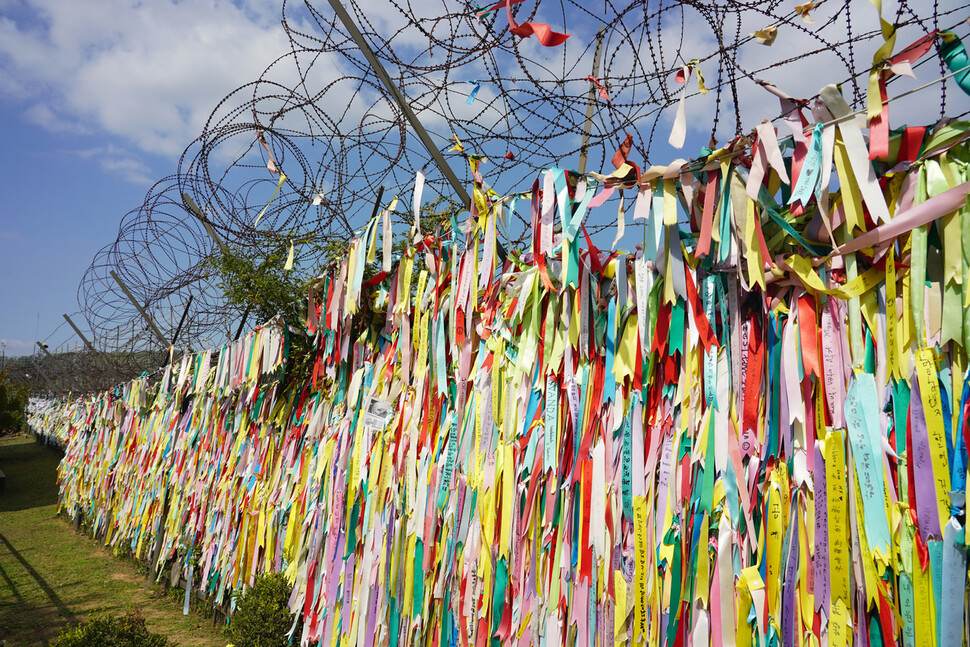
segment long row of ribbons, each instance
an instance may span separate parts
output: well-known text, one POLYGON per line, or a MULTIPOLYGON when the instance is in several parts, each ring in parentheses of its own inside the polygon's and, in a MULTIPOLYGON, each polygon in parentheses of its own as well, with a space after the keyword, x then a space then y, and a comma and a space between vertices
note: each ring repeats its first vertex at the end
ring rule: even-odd
POLYGON ((970 327, 970 122, 890 130, 884 153, 872 158, 863 132, 834 85, 811 104, 788 101, 792 137, 780 137, 770 124, 696 160, 640 170, 622 145, 610 175, 543 169, 530 192, 503 196, 485 187, 478 158, 472 156, 473 200, 460 228, 440 237, 413 228, 404 254, 392 253, 388 210, 366 225, 340 264, 322 275, 309 294, 305 330, 294 333, 274 321, 218 351, 187 356, 151 385, 145 377, 106 393, 70 401, 33 402, 31 425, 67 448, 59 472, 61 509, 88 519, 106 542, 165 563, 196 564, 192 587, 221 602, 263 572, 283 571, 293 585, 294 643, 330 646, 667 645, 754 646, 965 645, 968 631, 966 501, 970 327), (584 224, 618 203, 618 235, 638 238, 634 253, 597 249, 584 224), (531 212, 532 243, 518 250, 500 247, 497 232, 515 209, 531 212), (293 333, 313 340, 309 374, 298 374, 289 354, 293 333))

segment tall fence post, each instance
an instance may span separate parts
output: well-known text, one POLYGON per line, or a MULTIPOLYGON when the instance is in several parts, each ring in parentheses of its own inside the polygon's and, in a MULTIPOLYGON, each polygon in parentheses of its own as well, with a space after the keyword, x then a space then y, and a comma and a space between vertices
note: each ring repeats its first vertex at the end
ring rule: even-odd
POLYGON ((63 317, 75 332, 89 350, 96 355, 100 354, 93 346, 91 342, 87 339, 81 331, 67 314, 62 314, 63 317))
POLYGON ((217 233, 206 216, 202 212, 188 193, 182 193, 182 197, 187 207, 203 225, 207 233, 217 246, 224 252, 228 250, 228 246, 226 244, 217 233))
POLYGON ((330 4, 350 35, 409 122, 417 135, 451 185, 465 207, 469 207, 470 201, 469 196, 440 151, 434 144, 429 135, 413 111, 403 95, 373 52, 349 14, 339 0, 329 0, 330 4))
MULTIPOLYGON (((366 41, 353 20, 339 0, 328 0, 337 15, 359 48, 414 130, 418 137, 450 184, 464 207, 470 209, 471 205, 470 197, 439 149, 435 146, 425 128, 411 108, 403 94, 393 81, 366 41)), ((496 241, 496 250, 503 263, 508 254, 501 242, 496 241)))
MULTIPOLYGON (((38 373, 47 384, 52 394, 56 394, 57 390, 52 382, 40 367, 39 362, 34 361, 34 367, 38 373)), ((42 348, 50 357, 50 353, 46 351, 46 348, 42 347, 42 348)), ((37 342, 39 346, 41 342, 37 342)))
MULTIPOLYGON (((578 169, 579 173, 584 174, 586 169, 593 114, 596 101, 596 86, 594 82, 590 82, 590 87, 587 99, 587 108, 580 153, 578 169)), ((592 72, 592 76, 598 78, 601 58, 601 52, 605 31, 605 25, 601 25, 598 30, 596 38, 596 47, 594 53, 594 58, 592 72)))
POLYGON ((146 322, 149 327, 167 349, 171 346, 162 334, 146 311, 137 301, 126 285, 114 270, 110 270, 110 274, 117 283, 129 300, 146 322))
MULTIPOLYGON (((189 295, 189 297, 175 332, 172 339, 172 345, 173 347, 181 332, 194 297, 193 295, 189 295)), ((188 351, 192 351, 191 345, 188 345, 188 351)))

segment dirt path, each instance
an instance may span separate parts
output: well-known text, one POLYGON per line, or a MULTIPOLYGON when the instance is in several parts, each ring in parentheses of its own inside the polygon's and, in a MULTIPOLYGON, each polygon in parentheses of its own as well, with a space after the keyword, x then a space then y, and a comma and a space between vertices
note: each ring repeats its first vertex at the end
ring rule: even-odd
POLYGON ((165 596, 160 586, 150 585, 135 565, 114 556, 97 542, 74 531, 71 525, 56 515, 56 468, 60 455, 24 436, 0 438, 0 468, 6 475, 5 491, 0 497, 0 644, 10 647, 25 645, 43 645, 57 636, 62 628, 103 612, 122 614, 129 608, 139 610, 152 631, 168 636, 182 646, 222 647, 228 643, 211 621, 193 613, 182 616, 181 603, 165 596))

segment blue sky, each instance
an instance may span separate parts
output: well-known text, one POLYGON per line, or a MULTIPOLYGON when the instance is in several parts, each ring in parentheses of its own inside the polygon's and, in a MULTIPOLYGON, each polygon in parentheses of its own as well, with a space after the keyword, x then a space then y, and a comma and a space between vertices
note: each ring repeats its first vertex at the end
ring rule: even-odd
MULTIPOLYGON (((152 183, 174 172, 179 154, 198 135, 206 118, 226 93, 255 78, 288 48, 277 3, 257 0, 154 0, 150 3, 132 0, 0 0, 0 115, 4 142, 0 165, 0 331, 7 356, 33 352, 36 339, 48 342, 53 349, 80 342, 64 322, 61 313, 78 314, 77 285, 97 251, 114 241, 121 216, 140 205, 152 183)), ((822 56, 762 75, 796 96, 812 96, 823 84, 844 79, 829 77, 828 61, 822 56)), ((684 151, 659 148, 654 164, 689 156, 707 141, 713 94, 688 100, 689 139, 684 151)), ((739 52, 739 59, 753 67, 790 56, 808 44, 803 34, 788 31, 770 49, 751 42, 739 52)), ((938 117, 938 88, 894 105, 892 123, 931 123, 938 117)), ((747 129, 778 114, 777 100, 749 83, 738 96, 747 129)), ((855 29, 877 28, 875 11, 869 2, 858 0, 853 18, 855 29)), ((682 48, 700 58, 712 50, 701 29, 688 32, 682 48)), ((968 100, 949 82, 949 114, 958 114, 970 108, 968 100)), ((939 76, 935 63, 919 70, 919 82, 902 79, 895 92, 939 76)), ((900 35, 897 49, 921 35, 911 28, 900 35)), ((374 22, 389 19, 374 0, 374 22)), ((855 55, 864 61, 872 57, 868 45, 855 55)), ((755 17, 744 31, 763 27, 755 17)), ((886 0, 885 11, 891 15, 896 3, 886 0)), ((942 8, 963 4, 954 0, 940 3, 942 8)), ((326 2, 315 2, 320 10, 330 12, 326 2)), ((733 117, 721 119, 733 130, 733 117)), ((709 82, 716 70, 706 69, 709 82)), ((73 319, 84 328, 80 314, 73 319)), ((662 122, 667 129, 672 114, 662 122)), ((817 17, 824 19, 824 4, 817 17)))
POLYGON ((279 8, 272 3, 235 4, 218 0, 148 3, 120 1, 77 2, 0 0, 0 115, 4 142, 0 165, 0 331, 8 355, 33 352, 35 340, 48 340, 52 348, 80 342, 65 325, 61 313, 68 313, 83 328, 83 317, 76 317, 78 283, 97 251, 114 240, 121 216, 141 203, 151 184, 174 171, 178 156, 198 133, 215 104, 230 91, 255 77, 285 49, 286 39, 279 26, 279 8))

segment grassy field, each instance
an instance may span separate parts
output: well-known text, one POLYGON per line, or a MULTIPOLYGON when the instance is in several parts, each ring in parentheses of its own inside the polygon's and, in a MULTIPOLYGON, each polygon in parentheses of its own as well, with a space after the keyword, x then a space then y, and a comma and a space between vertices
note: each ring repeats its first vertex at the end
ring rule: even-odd
POLYGON ((0 469, 7 475, 5 491, 0 497, 0 645, 11 647, 26 645, 44 645, 69 624, 75 624, 102 612, 122 614, 132 607, 142 614, 150 630, 170 637, 180 645, 223 647, 228 642, 208 620, 194 614, 183 617, 180 604, 165 596, 160 586, 149 585, 144 574, 133 564, 114 556, 97 542, 76 532, 66 520, 56 516, 57 493, 56 474, 59 454, 24 436, 0 438, 0 469))

